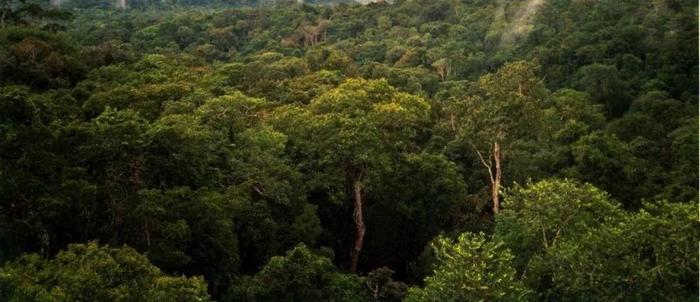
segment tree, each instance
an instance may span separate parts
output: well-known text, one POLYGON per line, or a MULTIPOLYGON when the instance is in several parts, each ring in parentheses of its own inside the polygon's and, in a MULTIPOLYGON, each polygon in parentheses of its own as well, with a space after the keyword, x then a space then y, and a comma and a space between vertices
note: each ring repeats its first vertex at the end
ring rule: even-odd
POLYGON ((116 248, 101 246, 94 242, 86 244, 70 244, 67 250, 59 252, 55 259, 45 260, 34 254, 27 255, 0 268, 0 297, 5 301, 158 301, 209 301, 206 284, 201 277, 175 277, 164 274, 149 262, 147 258, 128 247, 116 248))
POLYGON ((366 301, 363 289, 363 280, 356 276, 339 273, 329 258, 316 254, 304 245, 300 245, 289 251, 283 256, 273 257, 256 275, 243 277, 232 288, 227 298, 228 301, 331 301, 337 302, 346 301, 366 301))
POLYGON ((425 288, 414 287, 410 289, 405 300, 409 302, 442 301, 525 301, 530 293, 516 277, 516 271, 511 265, 513 256, 501 241, 489 241, 484 234, 462 233, 456 241, 440 236, 431 244, 439 262, 432 275, 425 279, 425 288))
POLYGON ((322 230, 319 219, 316 214, 317 207, 308 203, 306 199, 307 194, 302 181, 302 175, 289 164, 283 156, 288 137, 281 133, 267 127, 258 129, 252 128, 241 132, 235 141, 237 148, 233 151, 231 162, 236 182, 226 190, 234 197, 234 213, 236 228, 240 239, 243 270, 255 271, 272 257, 300 243, 314 245, 322 230))
POLYGON ((226 196, 230 201, 231 213, 239 239, 242 271, 255 271, 272 257, 302 242, 313 245, 321 231, 320 222, 316 214, 316 207, 308 203, 306 199, 307 193, 303 184, 302 176, 283 156, 289 140, 286 135, 273 129, 263 121, 273 104, 262 99, 248 97, 237 92, 208 100, 194 111, 198 122, 213 132, 214 142, 207 143, 210 147, 222 153, 221 164, 222 185, 226 187, 226 196))
POLYGON ((581 137, 593 131, 601 129, 605 123, 605 117, 602 111, 602 105, 594 104, 588 94, 570 89, 562 89, 552 93, 552 106, 547 108, 546 112, 548 121, 555 121, 557 122, 547 124, 553 128, 547 132, 553 133, 557 147, 567 147, 581 137))
POLYGON ((306 24, 301 24, 297 32, 303 40, 304 46, 314 46, 320 42, 326 39, 327 30, 333 23, 329 20, 321 19, 316 22, 316 25, 306 24))
POLYGON ((515 255, 515 267, 530 287, 539 291, 545 290, 548 285, 546 274, 542 275, 537 266, 542 258, 547 258, 551 250, 555 248, 565 240, 576 240, 607 221, 612 221, 619 218, 623 214, 618 203, 614 201, 604 192, 589 184, 580 184, 570 180, 548 179, 522 186, 518 185, 508 190, 505 196, 508 205, 496 219, 494 234, 494 239, 504 242, 515 255))
POLYGON ((552 280, 550 288, 543 291, 544 300, 555 301, 692 301, 697 300, 698 288, 697 245, 700 238, 700 223, 697 219, 697 207, 689 203, 679 203, 659 202, 645 204, 644 208, 636 213, 629 213, 620 219, 607 222, 595 230, 585 233, 579 238, 563 241, 559 247, 552 250, 543 266, 552 280))
POLYGON ((697 182, 698 176, 698 158, 695 153, 698 149, 698 128, 699 122, 697 117, 686 119, 682 125, 668 135, 672 141, 671 146, 671 152, 673 160, 674 168, 671 173, 671 181, 665 188, 664 196, 668 197, 685 198, 682 200, 698 200, 698 186, 697 182))
MULTIPOLYGON (((366 265, 373 267, 384 265, 395 269, 398 275, 405 275, 406 263, 414 260, 431 240, 441 233, 449 230, 469 228, 479 225, 474 209, 465 204, 464 200, 468 193, 467 186, 456 164, 448 160, 445 156, 426 152, 417 154, 411 153, 403 156, 396 162, 391 170, 383 173, 372 184, 371 202, 367 205, 366 223, 372 226, 372 231, 366 238, 364 254, 367 258, 366 265), (396 234, 411 234, 411 236, 396 236, 396 234)), ((423 279, 420 275, 417 280, 423 279)))
POLYGON ((203 275, 208 281, 213 294, 220 294, 222 289, 230 282, 240 263, 238 240, 233 219, 232 197, 204 188, 193 190, 186 187, 176 187, 163 191, 159 189, 139 190, 137 202, 128 207, 129 236, 127 240, 149 255, 155 264, 168 271, 181 272, 191 274, 203 275))
POLYGON ((364 214, 365 188, 377 171, 388 168, 391 164, 392 158, 404 151, 412 148, 419 126, 428 119, 429 104, 419 97, 399 92, 384 80, 374 80, 352 79, 314 99, 307 107, 283 107, 276 112, 277 128, 284 132, 288 132, 294 143, 314 165, 308 172, 324 171, 315 181, 323 183, 333 180, 347 179, 354 205, 353 216, 356 234, 351 253, 351 271, 357 271, 360 253, 363 247, 366 228, 364 214))
POLYGON ((624 84, 620 77, 617 67, 613 66, 596 63, 582 67, 578 70, 577 75, 578 80, 577 83, 578 88, 589 93, 595 100, 605 105, 608 118, 618 117, 626 111, 629 105, 629 96, 626 95, 624 84))
POLYGON ((84 77, 85 71, 83 62, 76 57, 76 50, 75 43, 70 36, 63 33, 53 33, 34 27, 13 26, 0 30, 0 83, 7 84, 17 84, 26 85, 36 89, 64 88, 71 87, 84 77))
POLYGON ((639 170, 641 166, 639 160, 632 152, 631 146, 622 141, 614 135, 600 131, 596 131, 582 137, 570 146, 574 161, 574 165, 565 171, 566 175, 599 186, 622 202, 625 206, 632 207, 639 206, 639 200, 632 197, 638 180, 639 170))
POLYGON ((37 94, 33 94, 27 86, 5 86, 0 89, 0 161, 0 212, 3 217, 2 245, 0 250, 9 257, 16 256, 23 251, 35 251, 47 256, 52 248, 56 227, 66 222, 58 218, 66 205, 65 200, 54 190, 62 185, 56 181, 60 174, 60 168, 64 162, 62 156, 50 147, 57 141, 48 123, 51 119, 51 105, 47 98, 37 94))
POLYGON ((367 274, 366 280, 366 284, 372 298, 376 301, 402 301, 407 290, 407 285, 402 282, 394 281, 392 277, 394 271, 386 267, 380 267, 367 274))
POLYGON ((431 64, 431 66, 435 68, 442 82, 448 79, 452 72, 451 69, 449 62, 445 59, 444 58, 436 61, 431 64))
POLYGON ((540 113, 542 104, 546 96, 547 92, 542 82, 536 75, 537 66, 532 63, 521 61, 504 65, 496 72, 481 77, 476 84, 476 93, 462 100, 453 102, 445 109, 447 128, 454 132, 458 141, 466 142, 476 153, 481 163, 487 170, 493 214, 500 213, 500 193, 503 180, 503 152, 515 142, 527 138, 539 139, 543 134, 538 131, 542 120, 540 113))

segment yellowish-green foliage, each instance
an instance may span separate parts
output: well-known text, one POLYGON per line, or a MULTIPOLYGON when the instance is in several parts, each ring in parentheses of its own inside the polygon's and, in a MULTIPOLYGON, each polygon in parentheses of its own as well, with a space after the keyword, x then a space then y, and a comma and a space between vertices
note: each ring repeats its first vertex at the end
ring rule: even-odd
POLYGON ((409 151, 415 148, 413 141, 421 127, 425 126, 428 121, 430 106, 423 98, 397 91, 384 80, 349 79, 340 86, 314 98, 308 106, 287 106, 278 108, 270 119, 277 130, 288 134, 289 138, 302 154, 313 160, 319 169, 340 168, 342 174, 353 173, 368 174, 373 170, 386 168, 390 165, 391 157, 401 152, 409 151))
POLYGON ((496 217, 495 238, 504 242, 516 255, 516 266, 520 272, 528 270, 528 263, 532 258, 545 257, 549 250, 555 247, 565 239, 575 239, 606 221, 611 221, 617 219, 623 214, 618 203, 614 201, 604 192, 589 184, 580 184, 571 180, 550 179, 528 184, 524 186, 517 185, 509 189, 505 197, 503 212, 496 217))
POLYGON ((425 287, 421 288, 415 287, 410 289, 405 301, 413 302, 436 301, 446 301, 450 302, 465 301, 527 301, 530 292, 517 278, 515 270, 512 266, 513 256, 501 241, 490 241, 484 234, 462 233, 455 242, 447 237, 439 237, 431 243, 437 260, 437 265, 432 275, 425 279, 425 287))
POLYGON ((550 278, 547 283, 552 287, 540 289, 541 297, 555 301, 693 301, 698 297, 695 291, 697 283, 698 243, 700 239, 700 223, 697 218, 697 206, 690 204, 664 202, 648 203, 637 213, 630 213, 618 220, 609 222, 594 230, 587 232, 577 239, 565 240, 541 264, 540 271, 550 278))

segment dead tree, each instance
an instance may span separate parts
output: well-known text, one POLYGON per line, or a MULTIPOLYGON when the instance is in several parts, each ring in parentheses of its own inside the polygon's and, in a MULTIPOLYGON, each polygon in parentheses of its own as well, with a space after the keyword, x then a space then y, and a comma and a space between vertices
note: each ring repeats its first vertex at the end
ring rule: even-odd
POLYGON ((489 175, 489 180, 491 192, 492 208, 494 214, 498 214, 500 211, 500 198, 499 194, 502 181, 502 173, 501 164, 502 160, 501 147, 499 141, 502 136, 500 133, 489 148, 488 157, 484 158, 483 154, 474 146, 473 146, 481 162, 487 170, 489 175))

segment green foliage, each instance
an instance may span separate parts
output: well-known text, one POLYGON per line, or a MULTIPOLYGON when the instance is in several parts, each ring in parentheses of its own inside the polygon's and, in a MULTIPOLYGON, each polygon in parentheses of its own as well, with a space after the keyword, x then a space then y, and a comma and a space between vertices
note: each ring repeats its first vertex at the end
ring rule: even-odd
POLYGON ((592 131, 601 129, 605 123, 605 118, 601 111, 601 106, 592 103, 588 95, 581 92, 569 89, 565 89, 554 92, 552 96, 552 104, 547 113, 547 120, 559 120, 549 125, 556 128, 548 131, 553 132, 555 141, 562 146, 566 147, 582 136, 587 134, 592 131))
POLYGON ((185 187, 177 187, 164 192, 157 190, 142 190, 138 192, 139 203, 133 206, 131 216, 127 218, 130 223, 134 244, 146 250, 153 261, 165 269, 176 270, 186 270, 209 276, 211 282, 225 282, 214 278, 225 278, 227 274, 219 275, 221 271, 228 272, 235 272, 239 266, 238 244, 233 223, 230 216, 233 210, 229 200, 220 194, 203 188, 195 191, 185 187))
MULTIPOLYGON (((383 80, 350 79, 339 86, 315 98, 306 106, 283 106, 274 111, 272 123, 275 127, 289 136, 295 155, 308 164, 300 170, 308 175, 310 191, 323 190, 328 194, 328 201, 335 204, 341 204, 352 196, 346 186, 360 186, 361 195, 371 194, 374 186, 382 172, 389 171, 402 153, 416 149, 415 140, 423 126, 427 123, 430 105, 420 97, 400 92, 383 80)), ((361 198, 359 207, 364 207, 361 198)))
POLYGON ((661 202, 647 205, 637 213, 631 213, 619 220, 606 223, 598 229, 584 233, 581 238, 563 241, 559 247, 550 253, 546 268, 551 279, 551 289, 545 291, 547 300, 560 301, 585 301, 594 300, 617 301, 691 301, 697 298, 698 285, 694 280, 698 278, 697 260, 697 244, 700 233, 696 207, 690 204, 661 202))
POLYGON ((274 114, 273 124, 282 131, 288 134, 295 148, 299 148, 298 152, 312 164, 304 171, 316 174, 318 178, 312 180, 314 184, 319 181, 322 186, 336 186, 340 184, 327 183, 329 180, 345 177, 372 177, 378 172, 389 168, 392 160, 399 152, 414 149, 413 142, 420 128, 428 119, 429 104, 419 97, 397 91, 384 80, 374 80, 352 79, 314 99, 307 107, 280 107, 274 114), (334 178, 328 178, 328 174, 336 174, 334 178))
POLYGON ((552 180, 544 180, 524 186, 517 185, 509 190, 505 197, 504 211, 496 217, 496 224, 494 232, 494 238, 505 243, 515 255, 515 266, 520 272, 528 270, 528 263, 533 257, 546 256, 547 252, 556 246, 564 239, 574 240, 604 222, 617 219, 622 214, 618 204, 609 198, 606 193, 589 184, 580 185, 570 180, 552 180))
MULTIPOLYGON (((367 221, 373 228, 367 239, 367 260, 378 265, 385 264, 395 268, 400 273, 404 273, 405 263, 416 259, 426 244, 443 230, 458 229, 462 227, 479 228, 478 215, 463 200, 468 191, 463 178, 455 164, 442 155, 424 154, 407 154, 397 163, 395 168, 381 176, 377 185, 373 186, 372 197, 375 202, 368 206, 367 221), (404 233, 412 236, 395 236, 404 233)), ((425 276, 410 276, 419 280, 425 276)))
POLYGON ((539 125, 542 121, 537 115, 543 104, 548 92, 541 81, 537 76, 537 66, 529 62, 520 61, 504 65, 496 72, 482 76, 477 83, 477 94, 455 105, 458 113, 448 111, 448 115, 455 114, 463 115, 462 119, 457 122, 460 128, 459 132, 470 131, 475 133, 465 134, 475 141, 487 144, 491 141, 498 140, 515 140, 528 135, 535 136, 539 125))
POLYGON ((550 255, 564 242, 577 242, 583 236, 606 222, 617 221, 624 213, 617 202, 612 201, 606 193, 589 184, 579 184, 570 180, 551 179, 528 184, 524 187, 517 185, 509 190, 505 197, 504 211, 496 217, 494 240, 500 240, 508 246, 515 256, 514 264, 524 282, 539 293, 546 292, 551 285, 549 271, 543 267, 549 263, 550 255))
POLYGON ((84 77, 85 71, 82 61, 78 58, 72 37, 63 33, 54 33, 31 27, 9 26, 11 27, 0 26, 0 77, 0 83, 4 85, 13 84, 26 85, 36 89, 59 88, 71 87, 84 77))
POLYGON ((697 260, 695 244, 700 232, 694 207, 689 204, 680 204, 664 202, 648 203, 637 213, 630 213, 622 210, 603 192, 588 184, 582 185, 566 180, 547 180, 512 189, 507 196, 508 205, 497 219, 494 240, 504 240, 516 256, 516 265, 526 285, 535 290, 540 300, 553 301, 633 301, 644 300, 679 301, 692 300, 698 285, 689 281, 698 276, 698 271, 691 263, 697 260))
POLYGON ((623 85, 616 67, 597 63, 581 67, 577 73, 578 77, 578 88, 590 94, 594 100, 605 104, 607 109, 608 117, 619 116, 626 111, 628 105, 629 97, 621 94, 624 92, 623 85))
MULTIPOLYGON (((503 166, 503 177, 497 180, 505 184, 517 181, 523 181, 529 177, 540 178, 556 163, 556 154, 547 148, 549 137, 548 133, 553 130, 556 120, 553 115, 560 116, 559 108, 548 104, 549 93, 538 75, 538 64, 526 61, 519 61, 506 64, 495 72, 484 75, 477 81, 464 88, 466 96, 450 96, 444 104, 438 126, 449 140, 445 145, 453 160, 463 162, 464 165, 477 172, 472 173, 472 182, 468 183, 470 187, 479 188, 483 192, 493 188, 496 160, 503 166), (500 150, 497 157, 494 150, 497 143, 500 150), (478 180, 473 178, 481 176, 478 180)), ((472 192, 475 199, 474 208, 482 208, 492 198, 484 198, 472 192)))
MULTIPOLYGON (((112 246, 129 245, 167 273, 204 277, 213 298, 284 299, 287 291, 301 300, 357 300, 398 301, 404 293, 403 280, 414 286, 410 299, 463 297, 452 284, 463 271, 473 277, 483 270, 517 271, 511 278, 487 281, 494 290, 470 292, 476 300, 519 299, 527 295, 497 296, 510 286, 520 294, 524 283, 539 300, 697 300, 697 226, 688 219, 692 202, 698 202, 698 30, 696 1, 621 1, 403 0, 357 5, 353 1, 189 0, 128 0, 126 10, 116 10, 113 1, 62 0, 61 9, 44 7, 49 1, 0 0, 0 261, 9 261, 0 276, 1 300, 78 300, 77 291, 104 294, 98 283, 93 292, 77 283, 102 282, 106 277, 81 277, 69 292, 60 282, 72 275, 102 276, 98 269, 82 270, 50 260, 72 243, 96 240, 112 246), (330 260, 298 248, 291 252, 299 258, 278 257, 301 243, 312 248, 328 246, 339 256, 334 265, 347 268, 347 252, 354 241, 351 197, 360 184, 367 231, 360 262, 366 278, 340 274, 330 260), (479 156, 488 157, 495 141, 501 146, 503 215, 491 215, 488 171, 479 156), (439 233, 457 235, 466 231, 493 233, 494 241, 473 236, 444 249, 442 259, 426 244, 439 233), (440 271, 420 290, 418 286, 437 258, 440 271), (670 200, 688 203, 644 205, 651 200, 670 200), (462 257, 458 265, 443 257, 447 252, 462 257), (498 260, 466 265, 487 254, 498 260), (295 273, 306 276, 297 291, 295 273), (276 290, 263 287, 274 278, 276 290), (326 284, 315 288, 318 275, 326 284)), ((117 279, 149 284, 107 291, 105 295, 136 295, 123 300, 184 300, 205 295, 203 280, 163 276, 151 267, 117 279)), ((94 252, 105 259, 118 252, 94 252)), ((115 300, 103 295, 91 300, 115 300)))
POLYGON ((380 267, 367 274, 366 280, 366 284, 374 301, 402 301, 407 291, 407 285, 401 282, 394 281, 392 276, 395 272, 386 267, 380 267))
POLYGON ((462 233, 456 242, 448 238, 442 237, 437 238, 432 245, 438 260, 437 266, 432 276, 425 278, 425 288, 410 288, 405 301, 526 301, 528 296, 529 292, 516 277, 516 270, 510 265, 513 257, 509 250, 500 242, 489 241, 484 234, 462 233))
POLYGON ((255 275, 243 277, 233 288, 226 299, 232 301, 366 301, 363 289, 363 280, 357 276, 344 274, 337 272, 330 259, 316 254, 302 244, 287 252, 285 256, 272 257, 268 263, 255 275))
POLYGON ((582 137, 572 145, 572 153, 574 160, 574 164, 566 174, 579 179, 597 185, 621 199, 626 206, 633 207, 640 201, 632 197, 635 193, 632 189, 637 183, 637 178, 638 160, 634 155, 630 147, 614 135, 598 131, 582 137))
POLYGON ((55 259, 45 260, 36 255, 28 255, 6 265, 0 269, 0 296, 6 301, 161 301, 210 301, 204 280, 198 277, 188 278, 165 275, 145 257, 129 247, 112 248, 91 242, 87 244, 70 244, 67 250, 59 252, 55 259))
POLYGON ((695 154, 698 147, 698 135, 696 130, 698 130, 698 118, 689 118, 681 126, 668 135, 672 140, 671 150, 674 161, 674 170, 671 175, 673 180, 665 189, 664 195, 670 198, 675 197, 684 200, 699 200, 695 190, 697 186, 695 179, 698 179, 698 169, 694 169, 698 164, 698 158, 695 154))

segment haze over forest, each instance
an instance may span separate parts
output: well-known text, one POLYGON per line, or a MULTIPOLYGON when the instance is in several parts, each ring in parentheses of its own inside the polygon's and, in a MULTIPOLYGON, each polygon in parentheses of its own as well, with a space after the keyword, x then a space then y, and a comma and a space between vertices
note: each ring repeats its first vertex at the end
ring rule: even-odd
POLYGON ((698 1, 685 0, 141 0, 0 0, 0 301, 608 301, 698 301, 700 222, 698 215, 698 1))

